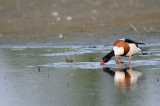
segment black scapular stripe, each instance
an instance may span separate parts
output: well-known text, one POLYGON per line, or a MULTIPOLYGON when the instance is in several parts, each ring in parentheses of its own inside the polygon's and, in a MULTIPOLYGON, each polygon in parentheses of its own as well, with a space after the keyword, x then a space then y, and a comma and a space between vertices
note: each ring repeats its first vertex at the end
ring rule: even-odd
POLYGON ((130 40, 131 39, 125 39, 125 42, 128 43, 141 44, 145 45, 146 44, 142 43, 130 40))

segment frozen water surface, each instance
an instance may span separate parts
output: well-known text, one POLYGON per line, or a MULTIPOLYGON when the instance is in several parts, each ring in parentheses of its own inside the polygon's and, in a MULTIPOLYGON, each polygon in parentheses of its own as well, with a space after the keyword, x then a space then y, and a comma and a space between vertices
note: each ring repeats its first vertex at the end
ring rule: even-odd
POLYGON ((81 106, 86 105, 92 106, 93 105, 104 106, 107 104, 110 106, 120 105, 119 106, 129 105, 133 106, 138 105, 146 105, 144 106, 157 105, 159 102, 160 96, 159 92, 160 84, 159 78, 160 74, 160 56, 159 58, 160 50, 160 45, 146 45, 142 47, 145 54, 139 53, 132 57, 131 64, 128 64, 128 57, 123 57, 121 60, 122 64, 115 64, 115 57, 110 61, 103 66, 100 66, 100 62, 102 57, 111 50, 111 46, 98 46, 94 47, 84 46, 43 46, 26 46, 11 46, 6 48, 1 46, 0 51, 0 63, 1 67, 0 72, 0 91, 1 93, 0 98, 0 103, 4 106, 29 106, 27 105, 36 106, 34 105, 42 106, 46 105, 51 106, 50 104, 57 106, 73 106, 77 105, 81 106))
POLYGON ((0 106, 159 106, 160 94, 160 42, 160 0, 0 0, 0 106), (147 45, 141 45, 143 53, 139 53, 132 57, 130 66, 128 63, 128 57, 123 57, 120 64, 115 64, 115 56, 109 62, 102 66, 100 66, 101 58, 112 49, 113 42, 121 38, 127 38, 135 40, 145 43, 147 45))

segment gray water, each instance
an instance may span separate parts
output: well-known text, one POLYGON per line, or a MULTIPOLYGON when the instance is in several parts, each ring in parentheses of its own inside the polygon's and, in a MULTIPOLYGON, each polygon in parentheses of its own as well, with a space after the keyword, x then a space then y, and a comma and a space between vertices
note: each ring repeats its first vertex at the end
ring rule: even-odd
POLYGON ((159 90, 160 88, 160 42, 159 44, 160 36, 159 37, 160 29, 160 0, 79 0, 4 0, 0 0, 0 79, 0 106, 158 106, 160 98, 159 90), (140 52, 131 58, 131 65, 128 64, 128 57, 123 57, 120 64, 115 64, 115 57, 103 66, 100 66, 101 58, 112 49, 113 42, 116 40, 124 37, 147 44, 141 46, 143 53, 140 52))
POLYGON ((104 45, 96 46, 18 46, 0 47, 0 67, 1 65, 0 74, 0 105, 3 106, 117 106, 128 106, 126 105, 135 106, 154 106, 159 104, 160 96, 159 92, 160 86, 160 72, 159 68, 160 54, 160 44, 148 44, 141 47, 144 53, 139 53, 132 57, 131 63, 129 66, 127 57, 123 57, 121 60, 122 64, 115 64, 115 57, 108 63, 106 63, 103 67, 99 65, 102 57, 112 49, 112 46, 102 46, 104 45), (131 79, 127 81, 127 73, 130 73, 131 79))

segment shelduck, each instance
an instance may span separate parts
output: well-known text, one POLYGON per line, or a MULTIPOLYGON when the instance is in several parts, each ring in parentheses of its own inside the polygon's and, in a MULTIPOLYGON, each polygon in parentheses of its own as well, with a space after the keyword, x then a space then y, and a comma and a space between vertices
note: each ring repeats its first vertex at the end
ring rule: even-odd
POLYGON ((116 85, 120 87, 123 87, 128 85, 135 84, 142 75, 142 72, 141 71, 137 71, 137 70, 130 68, 132 67, 128 68, 123 68, 120 70, 118 70, 114 71, 107 67, 103 68, 103 71, 108 73, 109 74, 114 77, 115 86, 116 85))
POLYGON ((119 59, 123 57, 121 56, 128 56, 129 58, 129 63, 130 65, 131 56, 136 54, 136 53, 141 51, 141 50, 138 45, 141 44, 141 45, 145 45, 146 44, 142 43, 128 39, 122 38, 124 39, 120 39, 116 41, 113 45, 113 50, 105 56, 103 57, 101 62, 100 65, 105 65, 103 64, 107 62, 114 56, 120 56, 116 58, 116 62, 119 62, 119 59))

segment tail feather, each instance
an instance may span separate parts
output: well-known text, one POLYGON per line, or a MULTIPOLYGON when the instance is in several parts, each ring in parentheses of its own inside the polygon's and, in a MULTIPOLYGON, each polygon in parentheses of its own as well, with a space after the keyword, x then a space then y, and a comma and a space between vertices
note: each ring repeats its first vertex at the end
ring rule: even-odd
POLYGON ((136 44, 139 44, 144 45, 146 44, 137 42, 136 44))

